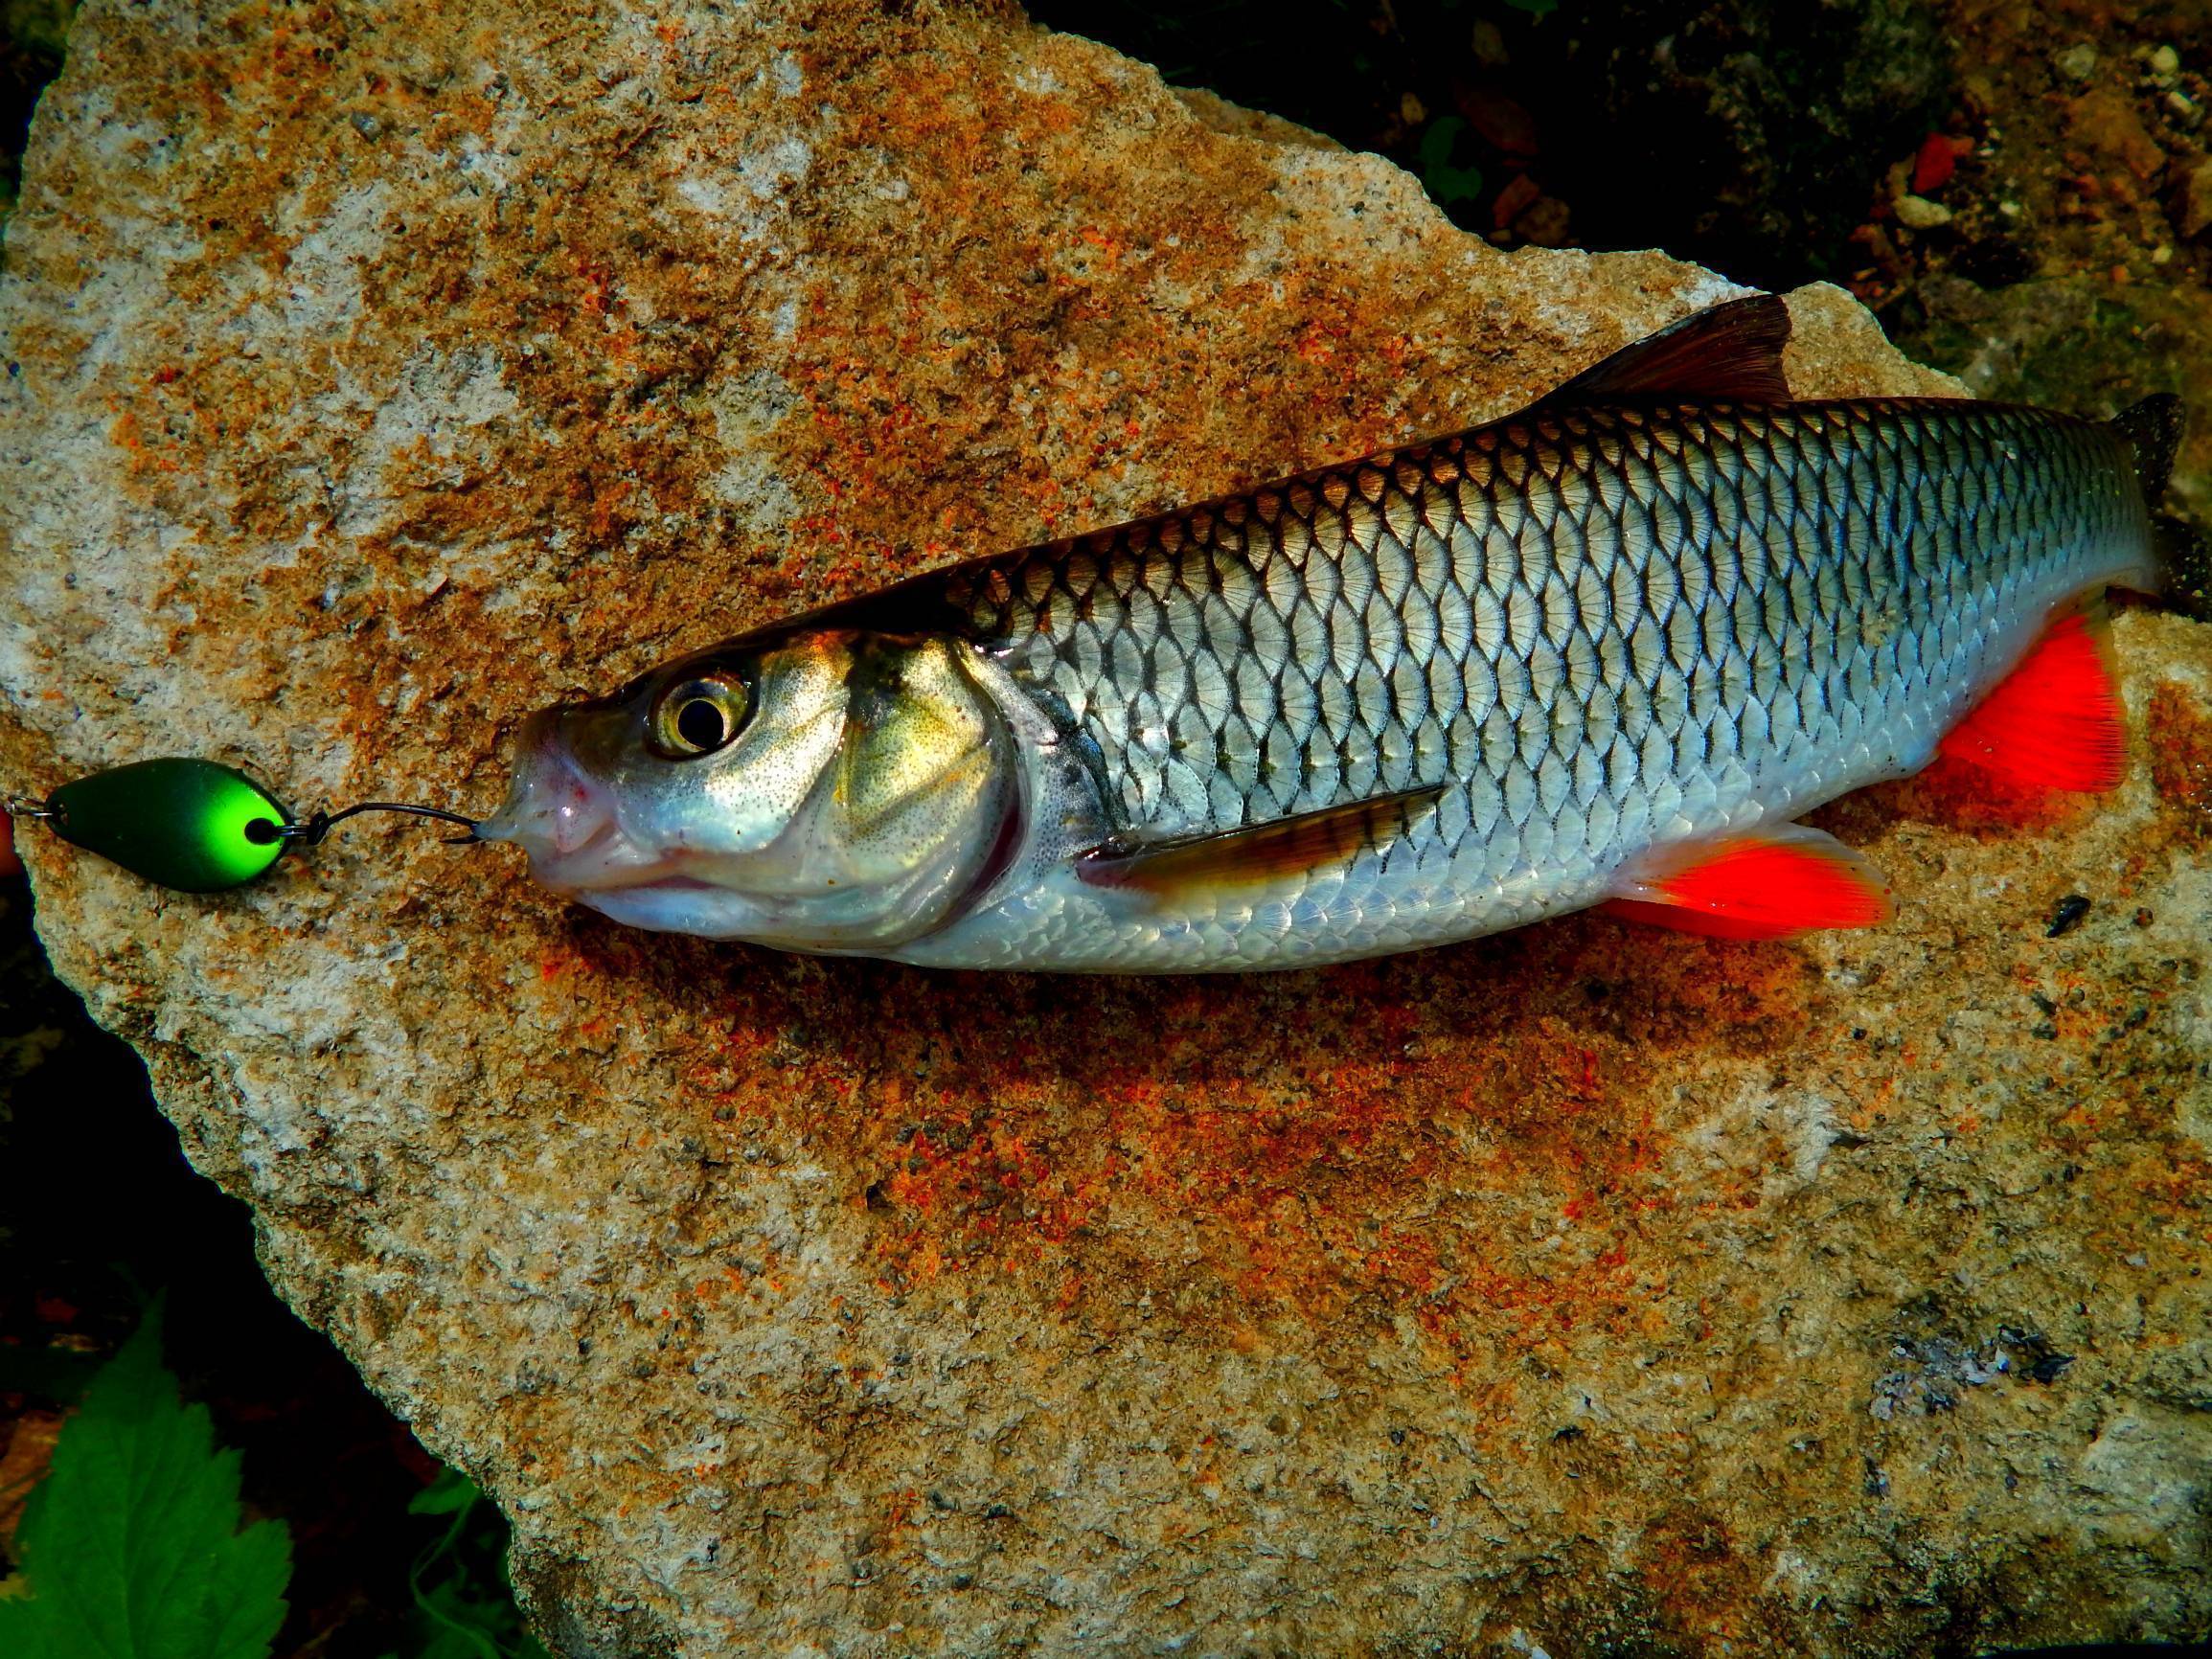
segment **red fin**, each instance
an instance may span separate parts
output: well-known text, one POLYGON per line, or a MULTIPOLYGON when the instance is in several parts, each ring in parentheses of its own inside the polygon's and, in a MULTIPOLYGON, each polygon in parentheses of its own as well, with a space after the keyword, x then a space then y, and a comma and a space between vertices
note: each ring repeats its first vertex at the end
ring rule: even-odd
POLYGON ((2110 648, 2109 621, 2099 606, 2064 617, 2052 625, 2025 658, 1940 744, 1940 753, 2012 780, 2042 788, 2096 792, 2114 787, 2123 774, 2126 726, 2110 648))
POLYGON ((1443 791, 1439 785, 1357 801, 1243 830, 1146 844, 1107 844, 1084 855, 1075 866, 1080 878, 1092 885, 1139 889, 1157 897, 1180 890, 1261 885, 1347 861, 1360 850, 1401 834, 1443 791))
POLYGON ((1767 293, 1729 302, 1699 312, 1620 351, 1549 393, 1537 406, 1555 407, 1670 398, 1687 402, 1718 401, 1777 404, 1791 400, 1782 358, 1791 327, 1788 307, 1779 297, 1767 293))
POLYGON ((1781 939, 1811 930, 1868 926, 1886 920, 1892 911, 1881 878, 1863 857, 1821 831, 1793 826, 1672 852, 1642 871, 1629 873, 1606 909, 1617 917, 1688 932, 1735 939, 1781 939))

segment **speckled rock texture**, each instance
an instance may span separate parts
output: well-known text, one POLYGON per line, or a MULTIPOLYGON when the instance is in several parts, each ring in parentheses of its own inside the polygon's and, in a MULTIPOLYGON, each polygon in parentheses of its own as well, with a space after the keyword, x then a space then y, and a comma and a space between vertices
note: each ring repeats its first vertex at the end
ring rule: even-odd
MULTIPOLYGON (((2212 630, 2139 610, 2119 623, 2135 748, 2126 787, 2087 807, 1998 800, 1933 776, 1824 812, 1898 883, 1894 924, 1794 946, 1708 943, 1581 917, 1466 947, 1287 978, 1144 983, 935 974, 629 934, 534 889, 512 854, 375 820, 234 897, 171 897, 27 833, 43 937, 102 1020, 138 1044, 198 1167, 256 1207, 267 1271, 439 1451, 485 1482, 515 1519, 517 1575, 551 1644, 567 1654, 1889 1653, 2212 1628, 2212 630), (2087 918, 2046 938, 2055 906, 2080 893, 2087 918)), ((795 0, 647 10, 93 2, 39 115, 0 296, 0 784, 19 791, 152 752, 206 753, 258 769, 304 806, 376 794, 488 807, 518 716, 778 613, 954 557, 1101 523, 1497 414, 1726 286, 1657 256, 1499 255, 1449 228, 1409 179, 1000 11, 795 0)), ((1796 295, 1800 393, 1938 390, 1837 293, 1796 295)))

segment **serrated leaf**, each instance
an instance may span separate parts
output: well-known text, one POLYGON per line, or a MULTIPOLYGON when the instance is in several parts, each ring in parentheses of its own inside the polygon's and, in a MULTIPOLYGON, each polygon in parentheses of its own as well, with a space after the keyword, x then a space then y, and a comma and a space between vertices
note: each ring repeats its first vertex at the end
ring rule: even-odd
POLYGON ((239 1531, 239 1455, 216 1447, 207 1410, 181 1402, 174 1378, 161 1363, 158 1306, 87 1388, 81 1408, 63 1427, 48 1476, 34 1492, 16 1535, 22 1573, 15 1595, 0 1600, 0 1653, 11 1659, 265 1659, 286 1609, 283 1594, 289 1575, 288 1534, 280 1521, 262 1521, 239 1531))

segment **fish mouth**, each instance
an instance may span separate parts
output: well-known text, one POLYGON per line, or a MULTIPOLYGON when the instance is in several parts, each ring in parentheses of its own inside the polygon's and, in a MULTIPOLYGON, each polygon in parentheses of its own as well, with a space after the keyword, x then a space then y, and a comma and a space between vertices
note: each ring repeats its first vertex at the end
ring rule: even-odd
POLYGON ((543 848, 526 843, 536 876, 547 884, 571 893, 608 891, 651 884, 674 874, 659 869, 659 861, 650 858, 623 833, 610 813, 595 824, 582 841, 543 848))
POLYGON ((563 739, 559 709, 531 716, 518 734, 509 794, 499 808, 477 828, 480 840, 512 842, 527 853, 533 877, 552 889, 635 925, 685 931, 736 926, 734 895, 701 874, 685 851, 654 851, 639 845, 623 828, 614 789, 577 761, 563 739))
POLYGON ((498 809, 476 828, 480 840, 512 842, 527 853, 535 877, 568 893, 644 884, 681 875, 635 845, 622 830, 612 790, 578 764, 560 737, 558 709, 531 716, 518 734, 509 794, 498 809))
POLYGON ((598 874, 562 877, 550 883, 590 904, 602 897, 648 895, 726 894, 728 890, 717 882, 669 867, 670 860, 659 866, 612 866, 598 874))
POLYGON ((593 895, 651 891, 670 893, 718 891, 717 884, 690 872, 680 854, 654 854, 637 846, 619 827, 604 793, 587 784, 582 789, 563 788, 558 798, 562 804, 558 811, 543 809, 513 826, 503 823, 505 807, 483 838, 511 841, 522 847, 529 856, 534 876, 546 885, 587 900, 593 895))

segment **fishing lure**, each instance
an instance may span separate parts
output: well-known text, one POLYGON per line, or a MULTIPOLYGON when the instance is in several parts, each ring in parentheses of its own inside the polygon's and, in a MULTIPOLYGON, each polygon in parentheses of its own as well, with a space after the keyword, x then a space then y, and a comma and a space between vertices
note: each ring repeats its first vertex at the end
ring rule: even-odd
POLYGON ((296 820, 263 786, 238 769, 201 759, 167 757, 104 769, 61 785, 40 802, 11 800, 4 804, 8 817, 40 822, 64 840, 105 857, 154 884, 184 892, 208 893, 242 886, 266 873, 287 850, 318 845, 332 827, 361 812, 394 811, 457 824, 469 832, 456 840, 474 841, 474 822, 463 815, 433 807, 374 801, 296 820))

